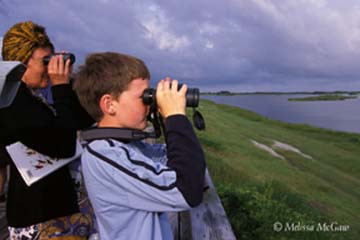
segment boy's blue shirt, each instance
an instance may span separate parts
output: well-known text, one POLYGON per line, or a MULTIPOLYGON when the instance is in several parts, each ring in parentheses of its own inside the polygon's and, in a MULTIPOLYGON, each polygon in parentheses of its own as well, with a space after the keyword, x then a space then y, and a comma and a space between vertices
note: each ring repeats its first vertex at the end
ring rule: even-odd
POLYGON ((96 214, 98 223, 101 240, 130 239, 173 239, 171 228, 165 212, 172 211, 181 211, 190 209, 192 204, 197 204, 201 199, 193 200, 194 196, 202 195, 202 190, 205 168, 205 163, 202 151, 188 120, 182 116, 174 116, 166 124, 167 140, 174 149, 170 149, 172 158, 168 161, 169 147, 163 144, 150 145, 141 141, 134 141, 126 143, 111 139, 94 140, 87 145, 82 156, 82 162, 83 172, 88 193, 96 214), (186 178, 193 182, 185 181, 181 178, 186 178), (178 148, 173 144, 181 144, 178 148), (195 191, 201 193, 191 194, 195 191))

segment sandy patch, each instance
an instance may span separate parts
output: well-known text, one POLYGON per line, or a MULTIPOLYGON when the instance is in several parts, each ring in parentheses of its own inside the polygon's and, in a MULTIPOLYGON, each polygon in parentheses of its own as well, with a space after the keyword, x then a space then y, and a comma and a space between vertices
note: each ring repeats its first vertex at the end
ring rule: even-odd
POLYGON ((291 151, 296 153, 304 157, 304 158, 311 159, 313 158, 309 155, 303 153, 298 149, 292 146, 285 143, 284 143, 274 140, 274 145, 273 143, 272 148, 278 148, 283 149, 287 151, 291 151))
POLYGON ((285 158, 281 155, 276 152, 270 147, 266 145, 260 143, 254 140, 251 140, 252 143, 257 147, 261 149, 266 151, 272 155, 272 156, 280 158, 285 160, 285 158))
POLYGON ((258 142, 254 140, 251 140, 252 143, 258 148, 266 151, 273 156, 285 160, 286 158, 275 151, 275 149, 282 149, 287 151, 291 151, 296 153, 307 159, 312 159, 312 157, 302 152, 298 149, 288 144, 284 143, 274 140, 274 144, 270 147, 264 144, 258 142))

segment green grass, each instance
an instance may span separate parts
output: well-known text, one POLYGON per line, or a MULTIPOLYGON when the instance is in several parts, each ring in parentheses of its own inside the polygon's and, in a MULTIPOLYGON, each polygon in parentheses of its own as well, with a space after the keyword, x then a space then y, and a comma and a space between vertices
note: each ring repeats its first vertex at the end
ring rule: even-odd
POLYGON ((360 239, 360 135, 333 131, 300 124, 291 124, 269 119, 249 111, 238 108, 220 104, 216 104, 207 100, 201 100, 199 110, 203 115, 206 121, 206 131, 197 133, 205 151, 208 167, 230 219, 237 237, 243 239, 360 239), (278 233, 272 230, 273 222, 280 221, 297 221, 311 223, 325 222, 330 223, 335 221, 342 225, 350 225, 350 231, 338 233, 332 232, 284 232, 278 233), (294 146, 306 154, 312 156, 312 159, 307 159, 296 153, 282 149, 276 151, 286 159, 277 158, 255 146, 251 140, 270 146, 276 140, 294 146))
POLYGON ((311 97, 297 98, 290 98, 287 100, 292 101, 337 101, 339 100, 354 99, 358 97, 354 96, 346 96, 335 94, 327 94, 323 95, 315 96, 311 97))

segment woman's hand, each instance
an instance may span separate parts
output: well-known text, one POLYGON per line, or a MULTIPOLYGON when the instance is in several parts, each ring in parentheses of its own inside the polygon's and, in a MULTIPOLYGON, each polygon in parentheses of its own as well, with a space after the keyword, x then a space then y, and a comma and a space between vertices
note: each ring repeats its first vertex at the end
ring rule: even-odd
POLYGON ((179 91, 178 88, 178 80, 172 80, 168 77, 163 79, 158 83, 156 91, 156 99, 158 110, 164 119, 172 115, 179 114, 186 115, 186 97, 187 87, 184 83, 179 91))
POLYGON ((70 59, 69 59, 65 62, 64 63, 63 55, 54 55, 50 60, 48 66, 48 74, 52 85, 64 84, 68 84, 69 82, 69 78, 71 71, 70 63, 70 59))

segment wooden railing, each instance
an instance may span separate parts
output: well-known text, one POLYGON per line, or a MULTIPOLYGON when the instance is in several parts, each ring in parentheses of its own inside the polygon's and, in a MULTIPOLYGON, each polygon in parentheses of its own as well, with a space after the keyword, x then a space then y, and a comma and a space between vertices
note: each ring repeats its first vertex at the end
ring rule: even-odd
POLYGON ((173 230, 175 240, 225 240, 234 240, 236 239, 219 198, 208 171, 206 171, 206 177, 205 181, 206 185, 203 201, 200 205, 194 208, 189 211, 177 213, 170 213, 169 215, 173 230))

